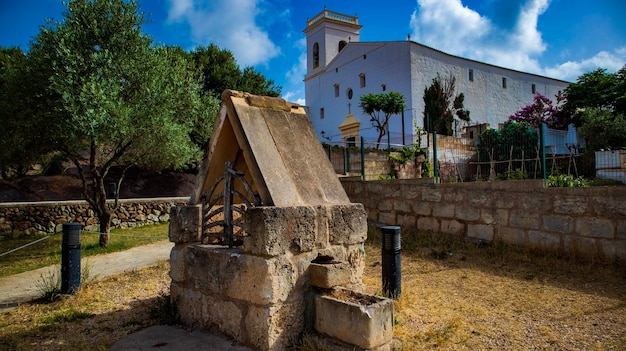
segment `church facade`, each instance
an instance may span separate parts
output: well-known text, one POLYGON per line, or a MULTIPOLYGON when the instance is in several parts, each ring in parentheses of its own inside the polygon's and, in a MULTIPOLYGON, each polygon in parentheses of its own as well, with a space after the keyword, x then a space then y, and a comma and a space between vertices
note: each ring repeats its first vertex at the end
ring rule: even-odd
POLYGON ((369 116, 362 113, 359 107, 360 95, 395 91, 404 95, 406 104, 403 113, 390 117, 389 130, 392 144, 409 144, 416 139, 414 126, 425 129, 423 92, 438 74, 444 79, 450 76, 455 77, 456 83, 455 95, 463 92, 465 97, 464 106, 470 113, 470 123, 459 121, 454 127, 456 136, 460 136, 465 127, 481 125, 482 130, 487 123, 492 129, 506 121, 512 113, 533 102, 534 94, 539 93, 554 100, 554 96, 565 89, 570 84, 564 81, 508 69, 448 54, 412 41, 361 42, 359 32, 361 28, 356 17, 325 10, 308 20, 305 31, 307 44, 307 73, 305 77, 305 98, 311 123, 322 141, 339 142, 358 140, 362 135, 368 142, 377 140, 378 132, 372 126, 369 116))

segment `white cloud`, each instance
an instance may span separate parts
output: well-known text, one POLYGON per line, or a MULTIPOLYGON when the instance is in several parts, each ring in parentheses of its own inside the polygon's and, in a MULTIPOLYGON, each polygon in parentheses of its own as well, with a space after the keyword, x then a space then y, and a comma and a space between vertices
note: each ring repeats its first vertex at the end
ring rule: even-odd
POLYGON ((301 38, 294 45, 299 53, 298 60, 285 75, 288 83, 287 92, 283 94, 283 98, 288 101, 292 101, 301 105, 305 105, 304 88, 303 80, 307 72, 306 45, 306 38, 301 38))
POLYGON ((626 47, 621 47, 611 52, 603 51, 589 58, 574 62, 570 61, 551 67, 543 67, 538 60, 547 49, 547 45, 543 40, 541 32, 537 30, 538 19, 549 7, 550 0, 519 0, 515 3, 507 3, 509 11, 519 11, 511 17, 515 21, 509 29, 496 25, 492 20, 463 5, 461 0, 417 0, 417 8, 412 14, 410 24, 412 36, 416 41, 448 53, 508 68, 534 73, 568 81, 575 81, 580 75, 600 67, 605 68, 609 71, 616 71, 623 67, 626 60, 626 47))
POLYGON ((419 12, 415 11, 411 17, 410 26, 413 32, 412 37, 417 41, 442 51, 457 54, 466 54, 469 47, 474 46, 467 44, 473 42, 480 41, 490 30, 491 25, 487 19, 481 16, 476 12, 462 5, 461 0, 418 0, 419 12))
POLYGON ((540 67, 537 61, 532 56, 541 54, 547 48, 537 28, 538 17, 548 8, 548 0, 528 0, 525 5, 519 7, 519 12, 515 17, 515 25, 508 29, 497 26, 490 19, 463 5, 460 0, 417 0, 418 7, 412 16, 410 24, 414 37, 417 41, 448 53, 518 70, 539 73, 540 67))
POLYGON ((280 51, 279 47, 273 43, 268 34, 258 23, 262 11, 260 7, 261 0, 169 0, 170 8, 167 19, 172 22, 184 22, 190 25, 193 41, 200 45, 206 45, 214 43, 221 47, 232 51, 240 66, 252 66, 260 64, 266 64, 271 59, 279 55, 280 51))
POLYGON ((544 73, 545 75, 569 81, 576 81, 577 78, 583 74, 594 70, 599 67, 607 69, 608 72, 614 72, 624 67, 626 60, 626 47, 622 47, 610 52, 602 51, 590 58, 575 62, 569 61, 553 67, 545 68, 544 73))

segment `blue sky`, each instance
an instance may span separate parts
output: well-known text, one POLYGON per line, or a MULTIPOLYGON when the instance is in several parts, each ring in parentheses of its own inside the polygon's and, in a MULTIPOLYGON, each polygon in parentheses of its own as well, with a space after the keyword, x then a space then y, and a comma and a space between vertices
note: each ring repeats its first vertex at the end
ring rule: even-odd
MULTIPOLYGON (((304 104, 304 86, 302 82, 306 70, 305 41, 303 30, 307 19, 322 11, 325 5, 329 10, 357 16, 362 27, 361 41, 405 40, 410 33, 412 40, 452 54, 504 67, 572 81, 582 74, 601 67, 613 72, 626 65, 626 2, 619 0, 395 0, 388 1, 304 0, 139 0, 140 9, 151 20, 142 28, 155 42, 170 45, 178 45, 188 50, 213 42, 233 52, 240 66, 252 66, 283 87, 283 98, 304 104)), ((19 46, 26 50, 46 18, 61 20, 64 7, 61 0, 0 0, 0 47, 19 46)))

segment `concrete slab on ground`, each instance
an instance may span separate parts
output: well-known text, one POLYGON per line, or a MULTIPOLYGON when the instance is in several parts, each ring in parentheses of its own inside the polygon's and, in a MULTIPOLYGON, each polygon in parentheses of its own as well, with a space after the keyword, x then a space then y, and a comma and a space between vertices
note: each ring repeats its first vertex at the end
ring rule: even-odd
POLYGON ((130 335, 112 345, 110 351, 145 351, 158 349, 160 351, 175 351, 198 350, 225 351, 253 351, 250 348, 236 344, 232 341, 218 336, 197 331, 190 332, 173 326, 153 326, 130 335))

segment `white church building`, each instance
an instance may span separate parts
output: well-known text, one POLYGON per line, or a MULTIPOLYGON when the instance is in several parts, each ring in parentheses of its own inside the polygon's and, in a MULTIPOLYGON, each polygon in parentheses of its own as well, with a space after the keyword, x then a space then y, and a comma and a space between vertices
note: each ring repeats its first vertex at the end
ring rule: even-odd
POLYGON ((357 140, 362 136, 369 142, 376 141, 378 133, 371 123, 369 115, 364 115, 359 106, 360 98, 363 94, 396 91, 405 97, 406 105, 402 114, 390 117, 389 130, 392 144, 409 144, 415 140, 414 124, 424 130, 424 91, 438 74, 444 79, 452 75, 456 80, 455 95, 463 93, 465 97, 464 106, 470 113, 470 123, 459 121, 454 134, 460 137, 464 127, 488 124, 493 129, 506 121, 511 114, 532 102, 536 92, 552 99, 568 86, 568 82, 500 67, 448 54, 409 40, 401 41, 361 42, 359 32, 362 27, 358 22, 358 17, 341 14, 324 9, 321 13, 308 20, 305 31, 307 46, 307 73, 305 77, 305 97, 309 117, 314 128, 321 140, 336 143, 357 140))

